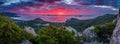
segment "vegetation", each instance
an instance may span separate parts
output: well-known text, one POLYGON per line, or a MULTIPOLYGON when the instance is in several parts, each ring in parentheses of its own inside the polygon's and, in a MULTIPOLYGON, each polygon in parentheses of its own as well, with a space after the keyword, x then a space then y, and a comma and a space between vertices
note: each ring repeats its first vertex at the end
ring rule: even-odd
MULTIPOLYGON (((22 28, 26 27, 24 26, 29 26, 34 28, 36 32, 41 28, 39 27, 45 27, 41 25, 43 25, 43 24, 47 24, 47 23, 57 26, 64 26, 62 25, 66 26, 70 26, 74 28, 78 31, 83 31, 84 29, 93 25, 97 25, 102 24, 113 21, 115 18, 116 20, 116 16, 118 15, 109 14, 105 14, 107 15, 97 17, 93 19, 84 20, 80 20, 78 19, 72 18, 66 21, 66 23, 55 23, 43 21, 43 20, 38 18, 33 20, 27 21, 20 21, 16 23, 22 28), (36 25, 39 24, 40 24, 40 25, 36 25)), ((16 21, 18 20, 13 20, 16 21)))
POLYGON ((42 19, 39 18, 37 18, 33 20, 29 20, 29 21, 13 20, 16 21, 17 24, 19 25, 21 28, 24 28, 25 26, 33 27, 34 28, 36 32, 38 31, 41 27, 45 27, 45 26, 43 26, 44 24, 51 24, 56 26, 60 26, 63 25, 63 23, 52 23, 52 22, 46 22, 46 21, 44 21, 42 19), (17 21, 18 21, 18 22, 17 21), (20 21, 20 22, 19 22, 20 21))
MULTIPOLYGON (((66 21, 66 23, 54 23, 43 21, 42 19, 38 19, 27 21, 13 20, 19 25, 17 25, 10 20, 10 19, 0 15, 0 44, 19 44, 26 40, 28 40, 34 44, 80 44, 80 40, 84 39, 80 36, 74 36, 75 33, 73 32, 71 32, 65 29, 65 27, 56 27, 59 26, 63 25, 66 26, 70 26, 78 30, 79 31, 83 30, 82 31, 86 28, 90 26, 95 25, 95 28, 92 30, 97 33, 98 38, 97 40, 105 42, 109 42, 111 36, 114 28, 115 27, 115 23, 112 23, 112 22, 116 17, 116 15, 106 14, 108 15, 101 16, 93 19, 83 20, 73 19, 73 18, 69 20, 66 21), (37 33, 38 31, 37 36, 34 36, 21 29, 22 28, 26 27, 24 26, 29 26, 35 28, 35 29, 37 33), (45 27, 47 26, 43 26, 41 25, 45 24, 48 23, 53 24, 58 26, 51 26, 45 27), (111 23, 106 23, 109 22, 111 23), (40 25, 38 25, 39 23, 40 25), (41 28, 42 27, 44 28, 41 28)), ((9 17, 8 14, 7 17, 9 17)))
POLYGON ((22 29, 18 27, 20 26, 18 26, 9 19, 4 17, 0 15, 0 44, 19 44, 23 42, 23 41, 27 39, 27 36, 25 35, 28 35, 24 30, 20 30, 22 29))
POLYGON ((58 28, 54 26, 48 26, 50 27, 45 27, 39 30, 38 32, 38 36, 34 39, 35 41, 33 41, 34 43, 36 40, 37 43, 38 44, 49 44, 47 43, 52 44, 79 44, 79 43, 82 38, 83 37, 75 36, 74 37, 74 32, 67 31, 64 27, 58 28))
POLYGON ((59 28, 55 26, 51 26, 42 28, 38 31, 38 36, 33 36, 25 31, 23 30, 9 19, 4 17, 0 15, 0 44, 19 44, 26 40, 30 40, 33 44, 49 44, 47 43, 52 44, 79 44, 80 40, 82 40, 82 37, 76 36, 74 36, 74 32, 71 32, 65 29, 65 27, 63 27, 59 28))
POLYGON ((100 25, 96 25, 94 29, 92 30, 97 33, 98 39, 100 41, 105 42, 109 42, 110 39, 112 35, 113 29, 114 31, 115 23, 109 22, 111 23, 107 23, 100 25))
POLYGON ((112 22, 115 18, 116 20, 117 15, 110 14, 106 14, 106 15, 95 17, 97 18, 85 20, 81 20, 75 19, 73 18, 67 21, 66 20, 65 26, 70 26, 78 30, 79 31, 83 31, 84 29, 93 25, 98 25, 103 24, 108 22, 112 22))

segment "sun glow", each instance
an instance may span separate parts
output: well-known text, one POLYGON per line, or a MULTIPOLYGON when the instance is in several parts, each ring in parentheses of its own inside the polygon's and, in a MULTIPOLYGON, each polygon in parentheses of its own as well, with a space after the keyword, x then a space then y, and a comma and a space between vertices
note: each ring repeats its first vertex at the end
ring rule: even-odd
POLYGON ((58 15, 62 15, 66 13, 63 12, 58 12, 58 15))
MULTIPOLYGON (((34 11, 26 10, 22 10, 24 9, 20 10, 19 14, 20 12, 26 14, 30 14, 43 15, 72 15, 85 14, 85 11, 84 13, 85 9, 84 11, 80 10, 76 10, 72 9, 73 10, 61 7, 57 7, 49 10, 35 10, 37 11, 33 10, 34 11)), ((88 9, 87 11, 89 12, 88 9)), ((16 9, 16 11, 17 11, 17 10, 16 9)))

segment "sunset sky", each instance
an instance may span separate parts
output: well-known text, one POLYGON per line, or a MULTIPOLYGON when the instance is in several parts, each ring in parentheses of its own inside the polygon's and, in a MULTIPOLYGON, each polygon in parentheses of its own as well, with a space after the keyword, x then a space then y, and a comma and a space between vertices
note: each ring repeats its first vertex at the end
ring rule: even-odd
POLYGON ((4 2, 4 3, 0 5, 0 8, 1 12, 9 12, 18 14, 20 14, 18 15, 22 17, 16 18, 14 19, 19 19, 26 20, 31 19, 40 18, 46 21, 55 22, 63 22, 67 20, 68 19, 73 18, 77 18, 81 20, 86 19, 94 18, 98 16, 100 16, 106 14, 117 14, 118 12, 118 8, 114 6, 118 6, 113 4, 115 4, 114 2, 118 0, 112 0, 111 3, 107 0, 103 2, 109 2, 108 4, 106 3, 102 3, 100 2, 96 4, 96 1, 98 0, 79 0, 81 1, 75 0, 50 0, 52 1, 47 0, 43 1, 45 0, 6 0, 6 1, 4 0, 2 1, 0 2, 4 2), (54 21, 51 21, 52 20, 54 21))

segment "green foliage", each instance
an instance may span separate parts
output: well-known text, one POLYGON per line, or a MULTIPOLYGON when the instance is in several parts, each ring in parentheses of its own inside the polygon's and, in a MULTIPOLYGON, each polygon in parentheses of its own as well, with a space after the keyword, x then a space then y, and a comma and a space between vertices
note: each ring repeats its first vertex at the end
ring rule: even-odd
POLYGON ((99 41, 108 42, 109 42, 110 39, 115 26, 115 23, 109 22, 111 23, 107 23, 100 25, 96 25, 94 29, 92 30, 97 33, 98 39, 99 41))
MULTIPOLYGON (((22 28, 23 28, 27 26, 29 27, 33 27, 37 33, 37 31, 38 31, 40 27, 43 27, 42 24, 47 24, 49 22, 44 21, 41 19, 37 18, 37 19, 27 21, 23 21, 17 22, 18 25, 22 28)), ((16 19, 15 21, 17 21, 16 19)))
POLYGON ((82 38, 83 37, 75 36, 74 36, 73 32, 71 32, 67 31, 64 27, 58 28, 54 26, 48 26, 50 27, 45 27, 41 29, 38 31, 38 35, 35 40, 36 42, 37 40, 38 44, 79 44, 79 43, 82 38))
POLYGON ((56 39, 47 35, 41 35, 37 36, 37 39, 36 39, 39 44, 59 44, 55 41, 56 39))
POLYGON ((64 23, 48 22, 44 21, 43 20, 38 18, 36 19, 27 21, 15 20, 13 21, 18 21, 17 24, 22 28, 24 28, 26 26, 33 27, 34 28, 36 32, 42 27, 45 27, 41 25, 43 25, 48 23, 59 27, 60 26, 64 26, 62 25, 66 26, 70 26, 74 28, 78 31, 83 31, 84 29, 93 25, 103 24, 109 22, 113 21, 116 17, 116 15, 112 14, 107 14, 105 15, 96 17, 96 18, 84 20, 81 20, 73 18, 68 20, 64 23))
POLYGON ((32 27, 34 28, 36 32, 42 27, 46 27, 42 25, 47 24, 48 24, 48 23, 53 25, 60 26, 64 23, 54 23, 41 20, 43 19, 37 18, 36 19, 27 21, 15 20, 13 21, 21 21, 16 23, 22 28, 27 27, 25 26, 32 27))
POLYGON ((25 32, 25 31, 20 29, 19 26, 18 26, 9 19, 4 17, 0 15, 0 44, 18 44, 27 39, 26 36, 27 38, 26 34, 27 36, 27 32, 25 32))
POLYGON ((102 24, 113 21, 116 17, 117 19, 117 15, 109 14, 105 14, 107 15, 99 16, 93 19, 83 20, 75 19, 73 18, 67 21, 66 22, 65 26, 70 26, 78 30, 79 31, 83 31, 84 29, 93 25, 98 25, 102 24))

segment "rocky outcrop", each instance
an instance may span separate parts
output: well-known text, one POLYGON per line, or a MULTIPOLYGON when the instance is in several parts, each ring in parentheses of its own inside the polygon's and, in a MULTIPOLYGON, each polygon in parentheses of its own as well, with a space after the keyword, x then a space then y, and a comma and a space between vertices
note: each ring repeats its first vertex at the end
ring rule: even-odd
POLYGON ((33 28, 31 27, 27 27, 25 28, 26 32, 27 32, 35 36, 37 35, 33 28))
POLYGON ((67 30, 72 32, 73 31, 75 33, 74 36, 82 36, 82 34, 75 29, 70 26, 64 28, 68 29, 67 30))
POLYGON ((108 44, 106 43, 96 41, 92 41, 90 42, 84 42, 84 44, 108 44))
POLYGON ((90 41, 88 42, 94 41, 97 36, 96 33, 91 29, 94 29, 94 26, 90 26, 92 27, 89 27, 83 31, 83 34, 82 34, 85 40, 86 41, 90 41))
POLYGON ((113 32, 112 39, 111 37, 110 44, 120 44, 120 8, 119 10, 119 14, 117 19, 117 23, 114 31, 113 32))
POLYGON ((21 43, 22 44, 30 44, 32 43, 28 40, 26 40, 21 43))

